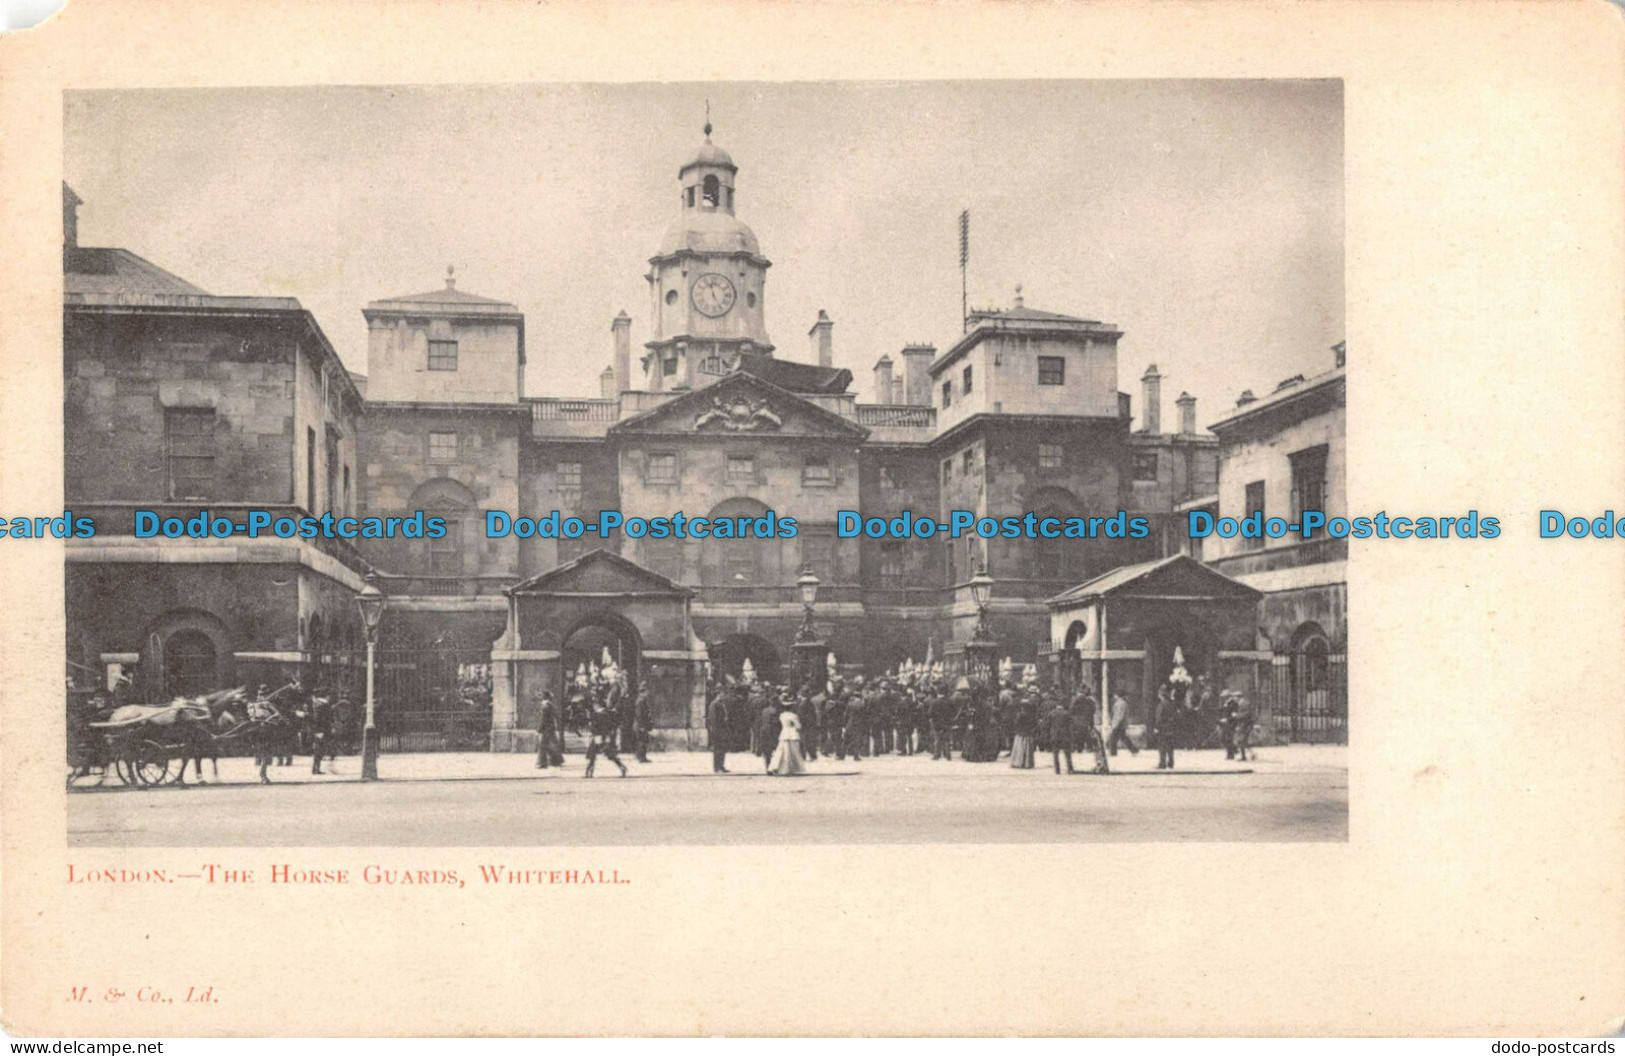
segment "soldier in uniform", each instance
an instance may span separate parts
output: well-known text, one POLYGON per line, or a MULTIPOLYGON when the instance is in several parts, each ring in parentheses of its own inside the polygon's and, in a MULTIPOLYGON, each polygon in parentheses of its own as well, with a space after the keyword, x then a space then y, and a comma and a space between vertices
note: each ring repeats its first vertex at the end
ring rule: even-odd
POLYGON ((616 750, 616 736, 620 717, 608 707, 594 708, 590 721, 590 741, 587 751, 585 778, 592 778, 598 755, 602 754, 616 764, 622 777, 628 776, 628 769, 621 761, 616 750))

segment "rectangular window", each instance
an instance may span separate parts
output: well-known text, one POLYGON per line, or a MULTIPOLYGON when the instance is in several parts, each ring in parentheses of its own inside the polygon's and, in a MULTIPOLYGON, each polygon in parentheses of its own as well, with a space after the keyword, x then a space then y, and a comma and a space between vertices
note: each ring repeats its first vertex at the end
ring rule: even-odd
POLYGON ((582 463, 573 462, 560 462, 556 464, 556 484, 555 489, 558 507, 562 509, 575 509, 581 501, 582 463))
POLYGON ((428 461, 434 463, 448 463, 457 462, 459 455, 459 443, 458 434, 454 432, 435 432, 431 431, 428 435, 428 461))
POLYGON ((967 448, 962 455, 963 472, 968 476, 973 473, 975 466, 975 459, 976 453, 974 448, 967 448))
POLYGON ((458 348, 456 340, 429 340, 428 345, 428 369, 432 371, 456 371, 458 367, 458 348))
POLYGON ((891 466, 883 465, 878 468, 879 486, 884 490, 898 490, 901 486, 897 471, 891 466))
POLYGON ((1048 444, 1040 443, 1038 447, 1038 466, 1042 469, 1059 469, 1063 466, 1064 450, 1061 444, 1048 444))
POLYGON ((835 540, 833 536, 822 532, 810 532, 803 537, 802 554, 803 567, 811 569, 825 585, 833 581, 834 575, 834 562, 835 540))
POLYGON ((678 481, 677 458, 675 453, 669 452, 652 453, 649 457, 646 479, 646 483, 653 484, 674 484, 678 481))
POLYGON ((440 576, 460 575, 462 571, 462 523, 455 514, 446 513, 441 515, 445 522, 445 533, 442 537, 429 539, 430 574, 440 576))
POLYGON ((973 392, 973 368, 970 364, 963 368, 962 377, 962 394, 968 396, 973 392))
MULTIPOLYGON (((1265 482, 1261 480, 1246 484, 1245 492, 1246 516, 1250 518, 1254 513, 1259 514, 1262 521, 1265 508, 1265 482)), ((1246 549, 1255 549, 1263 547, 1264 541, 1261 536, 1252 538, 1244 538, 1241 545, 1246 549)))
POLYGON ((887 540, 880 543, 880 558, 879 571, 880 585, 882 589, 899 589, 905 586, 904 575, 903 544, 901 540, 887 540))
POLYGON ((1134 480, 1138 482, 1154 482, 1158 479, 1159 469, 1158 454, 1154 452, 1137 452, 1134 457, 1134 480))
POLYGON ((662 359, 662 372, 665 377, 674 376, 677 372, 678 360, 674 357, 662 359))
POLYGON ((340 465, 340 435, 337 429, 330 425, 326 429, 325 457, 326 455, 325 472, 327 487, 327 511, 342 515, 345 511, 340 504, 341 499, 340 484, 341 480, 340 465))
POLYGON ((754 457, 749 455, 729 455, 727 461, 726 479, 729 483, 738 484, 754 484, 756 480, 754 457))
POLYGON ((1065 357, 1051 356, 1037 356, 1038 376, 1038 385, 1063 385, 1065 380, 1065 357))
POLYGON ((343 503, 342 512, 347 515, 353 515, 352 498, 351 469, 346 464, 343 468, 343 490, 342 499, 343 503))
POLYGON ((1301 523, 1300 518, 1305 511, 1323 511, 1326 497, 1326 472, 1328 449, 1326 444, 1290 454, 1292 515, 1294 523, 1301 523))
POLYGON ((812 485, 817 486, 833 484, 833 475, 829 457, 825 455, 809 455, 804 457, 802 479, 804 485, 812 485))
POLYGON ((305 493, 306 509, 313 514, 317 512, 317 504, 318 494, 316 482, 316 435, 314 429, 307 427, 306 448, 306 488, 305 493))
POLYGON ((942 476, 944 485, 948 484, 951 480, 952 476, 952 459, 945 459, 942 464, 942 476))
POLYGON ((944 545, 946 576, 947 586, 952 587, 957 584, 956 549, 952 540, 948 540, 944 545))
POLYGON ((205 499, 212 497, 216 456, 215 433, 215 413, 213 409, 170 408, 164 412, 167 483, 167 496, 170 500, 205 499))
POLYGON ((951 380, 943 381, 941 393, 941 405, 944 410, 951 406, 952 396, 952 385, 951 380))

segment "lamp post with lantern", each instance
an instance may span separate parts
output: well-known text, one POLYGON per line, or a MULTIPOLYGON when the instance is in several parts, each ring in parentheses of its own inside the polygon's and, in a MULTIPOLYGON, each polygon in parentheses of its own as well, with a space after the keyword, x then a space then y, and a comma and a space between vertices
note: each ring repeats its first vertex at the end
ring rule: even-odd
POLYGON ((378 588, 376 573, 369 573, 362 590, 355 599, 362 620, 367 642, 366 693, 365 716, 362 741, 362 761, 361 780, 365 782, 378 780, 377 761, 379 742, 375 721, 375 655, 378 632, 388 597, 378 588))
POLYGON ((810 687, 815 694, 823 691, 827 678, 827 644, 818 636, 814 623, 814 609, 821 582, 811 568, 804 568, 796 582, 804 609, 803 620, 793 644, 797 673, 797 688, 810 687))
POLYGON ((995 581, 984 567, 980 567, 969 583, 972 599, 977 608, 977 620, 971 636, 965 645, 966 663, 966 672, 971 681, 993 686, 996 682, 998 643, 993 637, 987 623, 987 610, 995 581))

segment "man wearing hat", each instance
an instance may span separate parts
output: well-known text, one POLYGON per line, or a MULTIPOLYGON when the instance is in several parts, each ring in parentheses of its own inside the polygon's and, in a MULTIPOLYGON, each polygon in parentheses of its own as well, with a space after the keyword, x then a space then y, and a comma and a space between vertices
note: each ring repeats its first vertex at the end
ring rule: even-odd
POLYGON ((717 691, 713 686, 713 692, 707 706, 706 722, 713 762, 713 774, 728 774, 725 762, 732 725, 729 709, 729 698, 731 694, 726 690, 717 691))

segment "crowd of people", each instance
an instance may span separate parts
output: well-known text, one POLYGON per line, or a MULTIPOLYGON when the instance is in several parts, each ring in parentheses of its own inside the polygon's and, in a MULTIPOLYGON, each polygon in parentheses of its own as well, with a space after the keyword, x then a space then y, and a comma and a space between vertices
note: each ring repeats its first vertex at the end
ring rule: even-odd
MULTIPOLYGON (((965 676, 952 678, 928 671, 903 671, 874 678, 832 676, 819 691, 808 685, 796 691, 767 682, 724 679, 707 687, 707 726, 715 773, 727 773, 727 754, 746 750, 761 759, 766 773, 786 775, 802 772, 806 759, 928 754, 934 759, 991 762, 1007 756, 1013 768, 1035 768, 1038 753, 1048 753, 1054 772, 1076 773, 1075 753, 1091 756, 1093 772, 1109 772, 1109 758, 1123 748, 1139 752, 1129 732, 1129 703, 1121 692, 1112 694, 1102 723, 1101 705, 1087 684, 1069 692, 1007 673, 987 683, 974 683, 965 676)), ((1206 743, 1216 734, 1230 758, 1247 758, 1254 715, 1243 694, 1228 690, 1215 693, 1206 677, 1190 680, 1180 668, 1157 692, 1145 730, 1147 741, 1159 751, 1158 769, 1173 769, 1176 749, 1206 743)))

